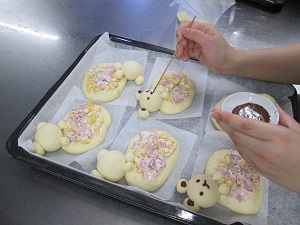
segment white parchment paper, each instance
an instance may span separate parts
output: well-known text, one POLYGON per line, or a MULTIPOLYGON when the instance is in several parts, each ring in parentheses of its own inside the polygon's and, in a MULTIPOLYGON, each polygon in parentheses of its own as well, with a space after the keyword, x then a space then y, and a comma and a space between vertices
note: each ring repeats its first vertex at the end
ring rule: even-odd
MULTIPOLYGON (((163 186, 156 191, 150 194, 154 196, 161 199, 168 200, 172 195, 178 179, 180 178, 181 171, 182 171, 185 165, 196 140, 197 135, 181 129, 172 126, 166 123, 156 120, 148 120, 140 119, 135 112, 120 132, 115 140, 109 148, 109 150, 119 150, 125 154, 128 146, 132 138, 142 131, 146 130, 150 130, 154 129, 166 131, 176 139, 178 140, 180 146, 180 150, 178 160, 172 173, 163 186)), ((86 168, 93 163, 84 157, 81 157, 81 159, 76 161, 84 168, 86 168)), ((128 189, 133 189, 130 187, 125 187, 128 189)), ((140 190, 141 194, 145 191, 140 190)), ((126 184, 123 180, 122 184, 126 184)), ((134 191, 138 188, 133 188, 134 191)), ((146 193, 148 196, 149 194, 147 191, 146 193)))
MULTIPOLYGON (((196 93, 193 102, 191 106, 185 110, 177 114, 169 115, 164 114, 159 111, 150 114, 150 118, 161 119, 177 119, 182 118, 201 117, 203 108, 208 72, 208 68, 201 64, 192 62, 185 62, 181 60, 174 59, 167 70, 170 71, 182 72, 186 75, 195 83, 196 89, 196 93)), ((163 72, 164 68, 169 64, 170 58, 166 58, 158 57, 156 60, 147 83, 146 85, 146 89, 150 88, 151 84, 157 76, 160 76, 163 72)))

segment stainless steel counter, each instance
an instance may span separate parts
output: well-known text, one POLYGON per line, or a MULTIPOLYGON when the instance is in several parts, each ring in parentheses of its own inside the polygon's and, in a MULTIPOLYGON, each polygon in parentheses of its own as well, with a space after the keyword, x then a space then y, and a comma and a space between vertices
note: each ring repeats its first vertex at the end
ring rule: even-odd
MULTIPOLYGON (((20 224, 24 225, 45 224, 90 224, 178 224, 176 222, 69 182, 38 170, 8 155, 5 144, 9 136, 19 124, 72 63, 86 46, 96 35, 106 32, 117 35, 172 49, 174 45, 177 7, 168 7, 172 0, 165 1, 153 0, 123 0, 56 1, 34 0, 0 0, 0 70, 0 81, 1 85, 0 96, 0 168, 2 172, 0 176, 0 224, 11 225, 20 224)), ((249 5, 244 1, 239 1, 222 15, 216 26, 230 43, 235 47, 241 49, 272 47, 294 43, 300 40, 300 2, 296 0, 288 0, 280 13, 271 13, 249 5)), ((269 224, 287 224, 294 225, 299 224, 300 216, 300 196, 274 184, 270 184, 270 194, 283 193, 276 203, 269 199, 269 224)))

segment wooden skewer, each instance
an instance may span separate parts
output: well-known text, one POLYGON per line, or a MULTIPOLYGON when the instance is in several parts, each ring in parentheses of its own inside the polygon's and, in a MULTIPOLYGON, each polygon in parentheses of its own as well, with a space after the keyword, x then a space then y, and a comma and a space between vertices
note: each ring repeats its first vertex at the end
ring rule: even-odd
MULTIPOLYGON (((177 46, 175 51, 168 64, 160 78, 157 83, 153 91, 154 93, 156 89, 162 78, 166 72, 171 63, 173 59, 176 55, 178 50, 183 42, 185 38, 183 37, 181 41, 177 46)), ((189 29, 192 25, 196 17, 196 14, 193 19, 188 26, 189 29)))

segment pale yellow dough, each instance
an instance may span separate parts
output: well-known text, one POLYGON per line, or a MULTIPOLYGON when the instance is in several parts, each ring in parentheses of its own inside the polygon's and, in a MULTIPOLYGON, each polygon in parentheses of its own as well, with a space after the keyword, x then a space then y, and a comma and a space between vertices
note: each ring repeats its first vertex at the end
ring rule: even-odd
MULTIPOLYGON (((222 110, 222 106, 223 102, 228 96, 223 96, 225 97, 221 98, 221 100, 215 104, 214 108, 221 110, 222 110)), ((276 102, 276 101, 273 97, 268 94, 264 93, 261 93, 260 95, 266 98, 271 101, 271 102, 275 104, 276 102)), ((214 118, 210 117, 212 122, 216 128, 220 131, 224 131, 223 130, 214 118)))
MULTIPOLYGON (((225 195, 220 195, 220 197, 217 203, 237 213, 244 214, 256 214, 260 209, 263 201, 264 191, 264 187, 263 183, 262 176, 260 176, 260 182, 258 188, 258 192, 250 196, 247 200, 242 202, 238 202, 235 198, 225 195)), ((225 150, 220 150, 214 153, 209 159, 206 166, 205 173, 206 174, 210 176, 212 176, 218 171, 217 169, 218 163, 222 160, 224 160, 224 157, 228 154, 230 150, 229 150, 223 149, 225 150)), ((218 182, 219 186, 219 188, 224 180, 224 179, 218 182)))
MULTIPOLYGON (((196 93, 196 88, 194 82, 185 75, 183 73, 179 73, 174 71, 167 71, 160 82, 160 90, 162 93, 164 98, 161 106, 160 109, 161 112, 167 114, 174 114, 179 113, 183 111, 189 107, 192 103, 195 95, 196 93), (186 77, 182 83, 182 84, 188 91, 188 96, 184 97, 183 101, 177 104, 172 101, 170 96, 170 92, 171 88, 166 88, 166 87, 162 85, 162 81, 168 77, 173 77, 180 74, 186 76, 186 77), (168 98, 165 97, 168 96, 168 98)), ((156 85, 162 75, 158 75, 154 80, 151 85, 152 90, 156 85)), ((174 86, 176 85, 175 82, 177 81, 174 81, 174 86)))
POLYGON ((174 147, 175 147, 174 151, 169 155, 171 156, 165 156, 166 166, 162 171, 156 178, 154 181, 147 180, 144 176, 142 171, 138 169, 136 162, 139 158, 138 153, 134 151, 132 147, 135 141, 141 140, 140 139, 140 133, 133 137, 128 147, 127 152, 128 153, 133 153, 136 155, 134 161, 135 165, 134 169, 125 173, 125 178, 128 185, 137 187, 142 189, 146 191, 152 192, 160 188, 165 182, 168 178, 172 172, 176 164, 178 158, 179 152, 179 144, 177 140, 168 133, 164 131, 156 130, 154 131, 158 132, 161 136, 162 137, 172 142, 174 147))
MULTIPOLYGON (((104 108, 100 106, 87 102, 80 106, 84 105, 88 108, 88 112, 83 115, 87 118, 87 127, 88 125, 92 131, 93 129, 93 135, 85 140, 79 140, 77 135, 75 142, 70 140, 66 141, 66 139, 70 139, 67 135, 69 131, 76 133, 80 129, 81 125, 83 119, 78 121, 77 126, 72 128, 71 125, 70 118, 75 114, 71 112, 67 114, 65 118, 61 121, 59 123, 60 128, 63 130, 64 137, 62 139, 62 148, 66 151, 75 154, 80 154, 88 151, 98 146, 103 142, 107 132, 112 120, 110 113, 104 108)), ((86 131, 84 129, 83 133, 86 131)))
POLYGON ((120 73, 120 69, 119 63, 111 64, 113 63, 100 63, 93 66, 85 73, 84 78, 82 82, 82 90, 85 95, 87 98, 96 102, 108 102, 113 100, 119 97, 125 86, 127 82, 127 78, 123 76, 122 72, 120 73), (96 87, 92 80, 95 75, 96 77, 99 72, 95 71, 98 68, 103 68, 109 65, 114 66, 114 72, 116 72, 115 78, 113 75, 111 82, 108 82, 108 83, 103 90, 96 89, 96 87))

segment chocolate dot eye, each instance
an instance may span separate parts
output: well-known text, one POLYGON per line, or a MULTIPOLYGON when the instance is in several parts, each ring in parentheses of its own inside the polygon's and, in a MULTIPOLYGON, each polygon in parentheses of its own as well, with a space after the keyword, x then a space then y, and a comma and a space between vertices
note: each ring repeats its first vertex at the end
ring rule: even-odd
POLYGON ((201 196, 205 195, 204 194, 202 191, 198 194, 201 196))
POLYGON ((200 179, 197 179, 196 182, 199 183, 200 181, 200 179))
POLYGON ((143 92, 144 91, 140 90, 138 92, 139 94, 143 92))
POLYGON ((186 187, 187 185, 185 181, 182 181, 181 183, 181 187, 186 187))
POLYGON ((147 100, 151 99, 149 98, 151 97, 147 97, 147 100))
POLYGON ((145 108, 141 108, 142 111, 146 111, 146 109, 145 108))

